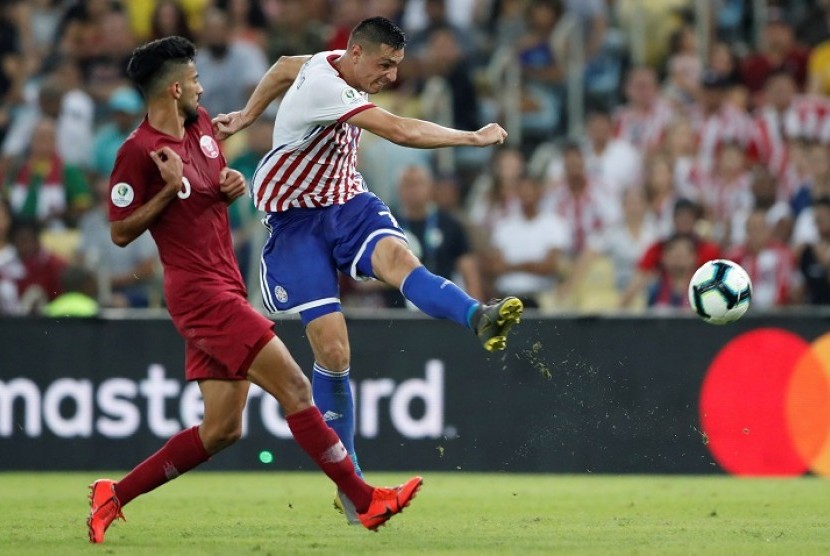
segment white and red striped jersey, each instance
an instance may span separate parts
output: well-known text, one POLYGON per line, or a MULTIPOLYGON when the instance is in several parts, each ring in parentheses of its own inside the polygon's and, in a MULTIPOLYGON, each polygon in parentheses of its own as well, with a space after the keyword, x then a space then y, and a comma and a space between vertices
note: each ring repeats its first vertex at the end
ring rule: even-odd
POLYGON ((830 101, 822 97, 805 95, 796 97, 784 112, 780 112, 770 106, 761 107, 755 116, 755 132, 752 144, 752 153, 777 176, 784 177, 790 164, 786 140, 796 137, 821 141, 827 143, 830 138, 830 101))
POLYGON ((755 133, 754 123, 747 113, 726 103, 715 113, 706 116, 698 108, 693 115, 693 120, 698 136, 698 162, 707 173, 714 167, 715 157, 719 147, 724 143, 738 143, 748 148, 755 133))
POLYGON ((752 282, 752 302, 754 306, 766 309, 786 305, 789 300, 791 290, 797 280, 797 269, 793 253, 787 246, 776 241, 772 241, 757 253, 752 253, 743 245, 727 253, 727 257, 742 266, 748 273, 752 282))
POLYGON ((619 108, 614 115, 615 131, 615 136, 628 141, 636 147, 642 150, 651 150, 659 146, 664 139, 666 130, 674 116, 671 106, 663 99, 657 101, 650 111, 644 112, 631 106, 625 105, 619 108))
POLYGON ((581 194, 575 195, 564 181, 555 185, 553 189, 544 196, 540 207, 542 211, 549 211, 554 213, 564 220, 570 233, 570 245, 573 254, 578 254, 588 247, 597 250, 602 249, 605 231, 610 226, 621 220, 621 208, 618 200, 611 198, 601 187, 598 183, 589 181, 586 188, 581 194))
POLYGON ((314 208, 343 204, 356 195, 366 190, 362 177, 356 169, 357 152, 361 129, 346 122, 350 117, 375 105, 368 100, 368 94, 357 90, 347 84, 333 64, 345 51, 327 51, 316 54, 306 62, 281 102, 275 121, 272 149, 259 163, 251 183, 251 194, 257 209, 267 212, 281 212, 293 208, 314 208))

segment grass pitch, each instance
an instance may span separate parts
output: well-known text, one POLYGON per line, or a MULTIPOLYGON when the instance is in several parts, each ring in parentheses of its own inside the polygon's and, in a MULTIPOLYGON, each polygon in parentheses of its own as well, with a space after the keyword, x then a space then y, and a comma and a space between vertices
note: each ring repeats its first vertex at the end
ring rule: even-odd
MULTIPOLYGON (((333 487, 320 473, 224 473, 195 471, 135 501, 124 509, 128 521, 111 526, 104 545, 89 545, 86 536, 86 485, 100 475, 91 473, 0 473, 0 553, 5 555, 84 554, 142 555, 397 554, 593 554, 830 555, 830 481, 814 478, 790 479, 738 479, 724 476, 700 477, 517 475, 507 474, 425 473, 425 485, 412 505, 377 533, 349 526, 331 507, 333 487)), ((371 474, 369 479, 378 484, 394 484, 408 477, 405 473, 371 474)))

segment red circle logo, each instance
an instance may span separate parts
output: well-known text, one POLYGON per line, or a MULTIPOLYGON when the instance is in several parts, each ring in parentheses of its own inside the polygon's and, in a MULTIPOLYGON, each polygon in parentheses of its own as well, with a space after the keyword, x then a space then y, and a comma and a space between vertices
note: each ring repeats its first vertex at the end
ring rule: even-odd
POLYGON ((699 407, 702 429, 708 440, 708 446, 718 464, 728 472, 740 475, 800 475, 806 472, 830 476, 830 333, 810 343, 788 331, 772 328, 764 328, 745 333, 730 341, 717 355, 709 367, 701 390, 699 407))

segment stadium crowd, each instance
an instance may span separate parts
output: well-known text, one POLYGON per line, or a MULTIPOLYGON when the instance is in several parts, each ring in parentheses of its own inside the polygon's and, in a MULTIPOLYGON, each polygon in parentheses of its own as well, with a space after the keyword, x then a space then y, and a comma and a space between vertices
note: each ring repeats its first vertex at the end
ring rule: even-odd
MULTIPOLYGON (((505 147, 494 149, 457 148, 448 153, 406 149, 367 135, 358 162, 369 188, 393 207, 416 255, 434 272, 456 279, 480 299, 511 294, 544 311, 656 310, 687 306, 686 285, 699 263, 722 256, 743 264, 754 282, 753 311, 830 301, 830 0, 771 2, 762 10, 751 0, 713 0, 705 13, 689 0, 1 0, 0 13, 0 315, 60 314, 67 297, 84 300, 85 315, 100 307, 162 307, 160 265, 153 241, 146 235, 123 250, 110 242, 107 214, 110 174, 118 147, 144 115, 143 99, 125 78, 125 62, 138 44, 175 33, 194 40, 199 49, 195 63, 205 90, 200 102, 212 115, 241 108, 264 72, 280 56, 344 48, 351 27, 367 16, 382 15, 398 23, 408 34, 406 57, 394 87, 372 98, 380 107, 469 130, 506 118, 504 95, 516 95, 519 121, 505 147), (578 71, 585 121, 574 122, 568 78, 578 71), (495 61, 505 53, 519 80, 493 79, 495 61), (579 32, 562 34, 566 23, 579 32)), ((230 206, 239 263, 251 291, 258 289, 256 264, 264 230, 249 199, 242 198, 230 206)), ((230 164, 249 178, 270 146, 273 112, 222 145, 230 164)), ((345 307, 406 307, 402 296, 377 284, 343 279, 345 307)))

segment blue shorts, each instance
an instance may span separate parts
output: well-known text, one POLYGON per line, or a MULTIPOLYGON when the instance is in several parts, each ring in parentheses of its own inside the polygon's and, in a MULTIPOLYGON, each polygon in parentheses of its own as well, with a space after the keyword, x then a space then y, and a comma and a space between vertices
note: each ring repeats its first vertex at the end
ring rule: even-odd
POLYGON ((356 279, 375 278, 372 270, 371 256, 377 241, 386 236, 396 236, 406 241, 405 235, 392 215, 390 209, 374 194, 367 192, 356 195, 344 204, 320 208, 292 208, 285 212, 269 213, 264 221, 271 234, 263 249, 260 274, 264 306, 271 312, 301 313, 305 322, 327 313, 340 310, 339 286, 337 270, 356 279))

